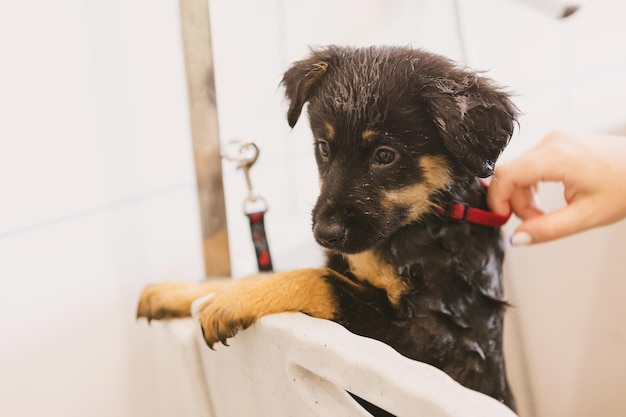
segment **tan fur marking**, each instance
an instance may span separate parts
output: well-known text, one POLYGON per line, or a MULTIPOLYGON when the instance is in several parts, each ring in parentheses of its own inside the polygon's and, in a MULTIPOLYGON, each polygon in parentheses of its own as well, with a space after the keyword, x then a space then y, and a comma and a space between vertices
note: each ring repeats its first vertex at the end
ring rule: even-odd
POLYGON ((311 66, 311 72, 314 76, 318 78, 322 76, 327 70, 329 65, 327 62, 321 61, 311 66))
POLYGON ((333 126, 333 125, 328 122, 326 122, 324 126, 325 126, 326 131, 327 135, 326 139, 331 140, 333 140, 335 137, 335 130, 333 126))
POLYGON ((393 266, 383 261, 377 256, 373 250, 370 250, 356 254, 346 255, 349 263, 351 272, 358 278, 386 291, 390 302, 394 305, 398 303, 403 294, 407 291, 408 287, 405 282, 399 278, 393 266))
POLYGON ((375 131, 370 129, 367 129, 363 131, 362 136, 363 140, 367 142, 371 141, 371 140, 379 133, 375 131))
POLYGON ((256 277, 242 279, 236 282, 226 291, 220 294, 220 299, 212 303, 215 308, 216 303, 227 309, 235 307, 239 310, 241 315, 259 317, 270 314, 289 311, 301 311, 316 317, 328 319, 332 318, 336 310, 335 301, 330 285, 322 277, 333 272, 327 268, 314 269, 314 268, 280 272, 260 279, 256 277), (233 302, 225 302, 231 298, 233 302))
POLYGON ((445 158, 437 156, 424 156, 419 159, 419 163, 424 173, 424 181, 404 188, 403 189, 386 192, 383 201, 383 209, 390 211, 398 207, 406 206, 410 207, 410 211, 407 217, 407 223, 413 222, 432 209, 432 202, 428 199, 434 193, 448 185, 452 180, 445 158))

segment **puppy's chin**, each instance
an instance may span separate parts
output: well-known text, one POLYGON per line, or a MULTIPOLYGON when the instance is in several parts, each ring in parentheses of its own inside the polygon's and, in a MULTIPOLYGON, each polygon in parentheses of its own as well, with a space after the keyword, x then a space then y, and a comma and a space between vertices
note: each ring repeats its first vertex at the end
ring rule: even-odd
POLYGON ((367 251, 367 250, 371 249, 374 245, 367 246, 359 243, 350 244, 352 242, 348 242, 344 244, 332 244, 334 245, 325 244, 319 241, 317 241, 320 245, 331 252, 335 253, 348 254, 356 254, 367 251))

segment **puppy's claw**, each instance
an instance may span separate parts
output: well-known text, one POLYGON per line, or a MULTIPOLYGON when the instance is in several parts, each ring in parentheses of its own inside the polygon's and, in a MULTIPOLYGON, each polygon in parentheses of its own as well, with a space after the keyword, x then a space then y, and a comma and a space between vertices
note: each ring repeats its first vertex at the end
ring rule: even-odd
POLYGON ((211 350, 215 351, 214 342, 209 339, 205 331, 204 326, 200 325, 201 329, 203 338, 204 339, 206 344, 211 350))
POLYGON ((145 303, 143 310, 141 303, 138 307, 136 318, 137 321, 141 319, 146 319, 147 324, 150 325, 154 317, 153 316, 151 310, 151 308, 150 303, 149 298, 145 303))
POLYGON ((215 338, 217 339, 216 342, 216 343, 218 342, 223 345, 225 346, 229 346, 227 342, 228 337, 223 335, 224 334, 216 334, 215 338))

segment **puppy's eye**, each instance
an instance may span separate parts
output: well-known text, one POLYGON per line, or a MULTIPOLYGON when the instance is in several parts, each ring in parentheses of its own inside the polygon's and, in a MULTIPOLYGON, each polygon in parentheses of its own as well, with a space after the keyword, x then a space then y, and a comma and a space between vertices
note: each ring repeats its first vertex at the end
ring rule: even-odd
POLYGON ((325 141, 320 139, 317 143, 317 147, 318 151, 322 157, 327 158, 329 157, 330 153, 330 148, 329 144, 325 141))
POLYGON ((393 150, 386 148, 379 148, 376 152, 374 159, 376 164, 381 165, 388 165, 392 163, 396 158, 396 154, 393 150))

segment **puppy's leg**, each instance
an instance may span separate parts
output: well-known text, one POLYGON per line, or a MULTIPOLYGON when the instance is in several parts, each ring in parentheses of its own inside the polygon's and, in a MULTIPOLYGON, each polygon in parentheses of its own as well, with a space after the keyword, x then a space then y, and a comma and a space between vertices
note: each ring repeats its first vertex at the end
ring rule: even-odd
POLYGON ((281 272, 262 278, 248 278, 233 282, 231 286, 225 288, 203 304, 199 310, 199 316, 205 340, 210 347, 218 341, 225 344, 227 339, 233 336, 240 330, 247 328, 262 316, 276 313, 299 311, 318 318, 329 319, 335 318, 339 311, 336 289, 341 286, 349 286, 356 287, 357 285, 344 276, 329 268, 305 269, 281 272))
POLYGON ((193 301, 208 294, 220 291, 233 283, 231 279, 211 279, 206 281, 196 282, 168 282, 157 284, 147 286, 142 292, 138 306, 137 313, 137 318, 146 318, 149 322, 153 319, 163 319, 187 317, 191 315, 190 307, 193 301))

